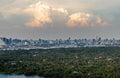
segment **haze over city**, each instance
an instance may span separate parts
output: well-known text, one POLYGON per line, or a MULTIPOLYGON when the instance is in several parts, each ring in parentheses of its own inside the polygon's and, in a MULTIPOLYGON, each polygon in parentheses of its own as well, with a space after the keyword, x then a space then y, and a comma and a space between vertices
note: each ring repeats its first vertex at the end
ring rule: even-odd
POLYGON ((120 23, 120 9, 119 11, 120 4, 119 6, 120 1, 118 0, 109 0, 111 1, 105 0, 1 0, 0 5, 0 37, 16 38, 25 39, 36 39, 40 38, 47 39, 58 39, 60 38, 65 39, 69 37, 73 38, 94 38, 97 36, 99 36, 105 38, 115 38, 120 39, 120 30, 119 32, 120 26, 119 27, 120 23))

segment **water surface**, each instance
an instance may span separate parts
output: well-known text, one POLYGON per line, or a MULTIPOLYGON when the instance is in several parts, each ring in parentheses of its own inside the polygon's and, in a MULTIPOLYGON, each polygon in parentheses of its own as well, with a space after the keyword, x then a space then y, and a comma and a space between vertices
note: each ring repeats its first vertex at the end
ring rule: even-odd
POLYGON ((19 75, 14 75, 4 74, 0 74, 0 78, 45 78, 43 77, 35 76, 31 76, 19 75))

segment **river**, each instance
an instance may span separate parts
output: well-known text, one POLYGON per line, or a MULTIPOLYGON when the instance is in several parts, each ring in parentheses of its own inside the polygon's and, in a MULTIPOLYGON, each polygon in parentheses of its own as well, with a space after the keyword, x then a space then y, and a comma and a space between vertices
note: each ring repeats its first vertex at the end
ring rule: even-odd
POLYGON ((35 76, 31 76, 19 75, 14 75, 4 74, 0 74, 0 78, 45 78, 43 77, 35 76))

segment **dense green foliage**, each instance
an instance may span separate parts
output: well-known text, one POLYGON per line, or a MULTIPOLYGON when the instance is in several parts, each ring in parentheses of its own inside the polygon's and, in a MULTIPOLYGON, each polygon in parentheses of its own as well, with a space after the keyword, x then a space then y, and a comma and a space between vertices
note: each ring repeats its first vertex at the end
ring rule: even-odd
POLYGON ((15 74, 35 75, 45 76, 57 78, 120 78, 120 48, 118 47, 100 47, 96 48, 73 48, 63 49, 65 48, 57 49, 49 49, 45 50, 41 49, 33 50, 26 50, 8 51, 0 51, 0 73, 15 74))

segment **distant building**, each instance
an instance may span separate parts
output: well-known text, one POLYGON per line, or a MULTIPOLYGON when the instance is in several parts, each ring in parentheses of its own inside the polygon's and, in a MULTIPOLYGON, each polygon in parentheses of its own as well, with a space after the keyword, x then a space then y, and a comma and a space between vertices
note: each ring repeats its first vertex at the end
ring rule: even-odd
POLYGON ((5 45, 4 41, 0 39, 0 48, 1 48, 5 45))

